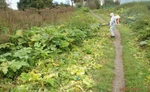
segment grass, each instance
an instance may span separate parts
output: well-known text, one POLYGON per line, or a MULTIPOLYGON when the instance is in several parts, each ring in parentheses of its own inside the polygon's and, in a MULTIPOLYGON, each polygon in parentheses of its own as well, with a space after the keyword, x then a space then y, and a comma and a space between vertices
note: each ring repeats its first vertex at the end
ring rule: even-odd
POLYGON ((122 26, 122 25, 117 28, 120 30, 122 37, 123 53, 124 69, 125 73, 126 87, 124 90, 126 90, 128 92, 133 92, 134 89, 134 92, 148 92, 148 88, 147 90, 146 85, 144 85, 146 76, 148 74, 144 71, 146 71, 145 66, 145 61, 146 61, 144 57, 144 52, 140 50, 140 49, 136 41, 136 37, 135 37, 134 33, 131 32, 133 31, 126 26, 122 26))

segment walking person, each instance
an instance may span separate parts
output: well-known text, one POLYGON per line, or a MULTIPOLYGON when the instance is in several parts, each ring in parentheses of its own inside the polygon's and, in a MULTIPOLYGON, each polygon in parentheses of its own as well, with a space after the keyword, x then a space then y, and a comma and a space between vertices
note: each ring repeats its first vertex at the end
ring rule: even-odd
POLYGON ((111 37, 114 38, 115 37, 115 33, 114 33, 116 26, 117 22, 116 24, 116 16, 115 18, 114 13, 110 13, 110 18, 111 16, 109 27, 110 25, 110 29, 111 37))

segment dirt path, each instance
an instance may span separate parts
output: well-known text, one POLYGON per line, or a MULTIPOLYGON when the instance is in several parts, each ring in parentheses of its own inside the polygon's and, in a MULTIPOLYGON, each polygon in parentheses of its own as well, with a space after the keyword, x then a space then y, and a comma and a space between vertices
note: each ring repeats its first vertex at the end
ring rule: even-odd
POLYGON ((125 90, 125 83, 124 74, 124 70, 122 58, 122 49, 121 40, 121 36, 118 30, 116 28, 115 33, 115 39, 114 43, 116 51, 116 54, 114 64, 115 67, 114 72, 115 74, 113 82, 113 88, 112 92, 124 92, 125 90))
MULTIPOLYGON (((114 68, 115 66, 114 73, 115 75, 113 81, 113 85, 112 88, 113 86, 112 92, 124 92, 125 90, 125 85, 124 70, 122 58, 122 49, 121 40, 121 36, 118 29, 116 29, 115 32, 115 37, 114 44, 116 52, 116 54, 114 62, 114 68)), ((91 11, 91 14, 100 20, 104 22, 106 22, 106 21, 97 15, 95 14, 91 11)))

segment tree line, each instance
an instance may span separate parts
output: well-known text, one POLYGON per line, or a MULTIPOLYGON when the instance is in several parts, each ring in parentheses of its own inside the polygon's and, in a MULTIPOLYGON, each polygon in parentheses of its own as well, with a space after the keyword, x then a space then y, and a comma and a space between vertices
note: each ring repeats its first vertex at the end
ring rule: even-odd
MULTIPOLYGON (((30 8, 42 9, 45 8, 51 8, 55 6, 61 5, 62 6, 69 6, 69 5, 61 3, 59 5, 57 2, 53 3, 53 0, 19 0, 19 2, 17 2, 17 6, 19 10, 24 10, 30 8)), ((0 9, 2 9, 6 8, 4 9, 8 8, 9 4, 5 2, 7 1, 5 0, 0 0, 0 9)), ((71 0, 67 0, 69 1, 71 0)))
MULTIPOLYGON (((18 1, 17 6, 19 10, 23 10, 31 8, 35 8, 39 10, 39 9, 48 8, 52 8, 56 6, 63 6, 61 5, 66 6, 70 6, 70 1, 72 4, 72 6, 74 2, 76 5, 84 6, 82 4, 85 2, 83 1, 87 1, 87 2, 86 6, 91 7, 98 8, 96 9, 100 8, 100 1, 98 0, 66 0, 66 4, 60 3, 59 5, 58 2, 54 2, 53 4, 53 0, 19 0, 19 3, 18 1)), ((8 8, 9 5, 6 3, 6 0, 0 0, 0 9, 4 8, 4 9, 8 8)), ((109 4, 110 2, 112 5, 113 1, 113 0, 105 0, 105 3, 109 4)))

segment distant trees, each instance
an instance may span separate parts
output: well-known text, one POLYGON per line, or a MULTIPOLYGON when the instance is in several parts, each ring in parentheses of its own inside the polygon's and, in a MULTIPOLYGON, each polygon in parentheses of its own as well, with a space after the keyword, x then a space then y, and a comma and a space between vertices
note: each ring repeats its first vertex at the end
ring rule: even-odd
POLYGON ((81 0, 74 0, 75 3, 83 1, 81 0))
POLYGON ((48 7, 51 7, 53 5, 52 0, 19 0, 21 1, 17 3, 18 7, 19 10, 23 10, 29 8, 33 7, 32 8, 40 9, 48 7))

